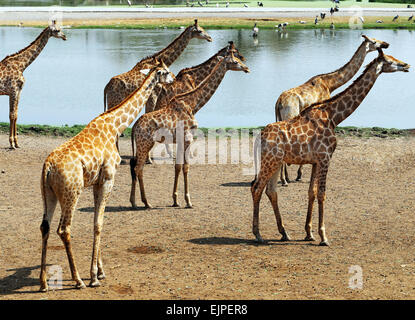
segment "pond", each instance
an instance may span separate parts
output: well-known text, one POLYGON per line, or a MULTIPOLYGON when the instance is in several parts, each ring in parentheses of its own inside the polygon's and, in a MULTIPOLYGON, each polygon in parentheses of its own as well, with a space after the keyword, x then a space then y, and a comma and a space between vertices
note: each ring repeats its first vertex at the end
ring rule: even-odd
MULTIPOLYGON (((275 121, 275 102, 283 91, 299 85, 315 75, 336 70, 350 59, 361 42, 361 30, 295 30, 282 33, 272 30, 261 30, 257 42, 252 38, 250 30, 207 30, 214 40, 211 44, 194 38, 180 57, 170 68, 175 74, 183 68, 193 66, 203 62, 232 40, 245 57, 251 73, 228 71, 215 94, 196 116, 200 127, 243 127, 262 126, 275 121)), ((103 111, 103 89, 111 77, 129 70, 142 58, 165 48, 182 30, 161 29, 155 30, 65 29, 68 41, 51 38, 41 55, 24 72, 26 82, 20 99, 18 124, 40 124, 61 125, 86 124, 103 111)), ((412 70, 408 73, 382 74, 367 97, 360 106, 341 126, 413 128, 415 123, 414 90, 415 76, 412 70)), ((385 52, 412 65, 415 65, 415 33, 407 30, 365 30, 363 34, 389 42, 391 46, 385 52)), ((42 29, 32 28, 2 27, 0 31, 0 59, 25 47, 37 37, 42 29)), ((0 96, 0 122, 8 122, 8 96, 0 96)), ((364 66, 376 57, 378 53, 370 53, 366 58, 364 66)), ((335 91, 343 91, 351 82, 335 91)), ((363 67, 356 76, 362 73, 363 67)))

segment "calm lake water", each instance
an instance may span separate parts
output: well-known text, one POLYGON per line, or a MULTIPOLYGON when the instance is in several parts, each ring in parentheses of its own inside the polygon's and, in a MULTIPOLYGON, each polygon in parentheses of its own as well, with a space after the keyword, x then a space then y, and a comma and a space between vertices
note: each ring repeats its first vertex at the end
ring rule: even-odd
MULTIPOLYGON (((196 116, 200 127, 261 126, 275 121, 274 109, 277 98, 283 91, 301 84, 315 75, 336 70, 348 61, 362 41, 360 30, 299 30, 282 33, 271 30, 261 30, 257 43, 252 39, 250 30, 208 30, 214 41, 210 43, 194 38, 182 55, 170 68, 175 74, 183 68, 193 66, 203 62, 232 40, 246 58, 251 74, 229 71, 211 99, 196 116)), ((61 125, 86 124, 103 111, 103 89, 112 76, 128 71, 142 58, 165 48, 182 30, 74 30, 66 29, 67 41, 51 38, 41 55, 25 71, 26 82, 21 95, 18 124, 40 124, 61 125)), ((348 125, 370 127, 374 126, 402 128, 415 128, 414 88, 415 80, 415 70, 405 73, 382 74, 369 94, 360 106, 341 126, 348 125)), ((391 46, 384 52, 415 66, 415 33, 407 30, 364 30, 366 35, 389 42, 391 46)), ((2 27, 0 31, 0 59, 25 47, 37 37, 42 29, 2 27)), ((0 96, 0 122, 8 122, 8 96, 0 96)), ((370 53, 366 58, 365 65, 376 57, 378 53, 370 53)), ((335 92, 345 90, 347 84, 335 92)), ((363 67, 356 76, 362 72, 363 67)))

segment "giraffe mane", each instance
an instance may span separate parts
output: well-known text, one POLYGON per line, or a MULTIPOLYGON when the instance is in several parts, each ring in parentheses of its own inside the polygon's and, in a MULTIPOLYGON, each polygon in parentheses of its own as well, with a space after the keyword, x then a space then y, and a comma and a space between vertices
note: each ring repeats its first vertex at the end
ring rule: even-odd
POLYGON ((29 47, 33 45, 46 31, 49 27, 48 25, 38 36, 38 37, 34 40, 27 46, 15 53, 8 55, 2 60, 1 59, 0 63, 8 59, 16 56, 23 52, 29 47))
MULTIPOLYGON (((327 73, 320 74, 313 77, 306 82, 310 82, 319 77, 331 75, 336 73, 343 69, 348 63, 348 61, 346 64, 331 72, 327 73)), ((364 43, 363 41, 359 46, 357 50, 355 52, 352 57, 353 58, 357 52, 364 43)))
POLYGON ((218 56, 219 54, 223 49, 221 49, 215 54, 211 57, 202 63, 198 65, 191 67, 185 68, 179 71, 179 72, 176 77, 176 79, 179 79, 183 77, 184 75, 185 74, 194 69, 202 67, 206 65, 211 62, 214 58, 218 56))
POLYGON ((360 80, 364 76, 368 69, 370 69, 373 65, 379 61, 381 57, 379 56, 373 60, 368 64, 366 65, 364 70, 361 75, 352 82, 352 84, 347 87, 344 91, 340 92, 333 96, 325 100, 318 102, 315 103, 307 107, 301 111, 299 115, 303 115, 308 112, 312 109, 316 108, 321 105, 324 104, 329 103, 334 101, 348 92, 354 84, 360 80))
POLYGON ((170 104, 173 100, 177 100, 181 98, 192 94, 198 90, 205 85, 216 72, 216 71, 223 62, 224 64, 225 59, 222 59, 212 70, 208 76, 201 82, 199 84, 196 88, 193 89, 183 93, 181 93, 175 96, 169 100, 168 104, 170 104))
POLYGON ((147 80, 152 74, 155 68, 157 68, 160 66, 156 66, 147 74, 141 85, 120 102, 120 103, 112 108, 107 110, 100 115, 101 116, 110 112, 118 110, 122 105, 134 95, 135 95, 137 91, 141 89, 143 87, 147 80))
POLYGON ((181 36, 190 28, 194 26, 195 25, 190 25, 168 45, 168 46, 152 55, 149 55, 142 59, 137 63, 137 65, 147 60, 150 60, 155 58, 156 56, 161 54, 167 50, 176 43, 181 36))

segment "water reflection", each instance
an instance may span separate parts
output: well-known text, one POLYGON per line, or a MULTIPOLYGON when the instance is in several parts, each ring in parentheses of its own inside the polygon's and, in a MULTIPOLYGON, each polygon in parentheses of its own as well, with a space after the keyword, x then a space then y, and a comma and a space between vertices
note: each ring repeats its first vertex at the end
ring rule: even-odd
MULTIPOLYGON (((214 95, 197 116, 199 125, 205 127, 252 126, 264 125, 275 121, 274 108, 277 99, 281 92, 301 84, 315 75, 336 70, 350 59, 362 40, 360 30, 315 30, 289 31, 261 30, 256 42, 253 38, 251 30, 208 30, 214 40, 211 44, 201 40, 192 40, 180 58, 170 68, 175 74, 183 68, 196 65, 207 59, 232 40, 247 59, 246 63, 251 70, 250 74, 229 71, 214 95)), ((68 41, 62 42, 51 39, 39 57, 25 72, 26 81, 19 106, 19 123, 53 124, 57 125, 87 123, 103 110, 103 89, 111 77, 131 69, 140 59, 166 47, 182 30, 67 30, 66 32, 68 41)), ((357 111, 341 125, 346 125, 412 128, 415 110, 412 106, 414 78, 414 72, 381 75, 374 87, 357 111)), ((414 32, 405 30, 364 30, 366 35, 389 42, 391 47, 384 52, 414 65, 415 47, 414 32)), ((42 29, 0 27, 0 59, 23 48, 36 38, 42 29)), ((8 122, 8 97, 0 96, 0 122, 8 122)), ((376 57, 376 53, 370 53, 366 59, 365 65, 376 57)), ((347 85, 337 90, 343 90, 347 85)))

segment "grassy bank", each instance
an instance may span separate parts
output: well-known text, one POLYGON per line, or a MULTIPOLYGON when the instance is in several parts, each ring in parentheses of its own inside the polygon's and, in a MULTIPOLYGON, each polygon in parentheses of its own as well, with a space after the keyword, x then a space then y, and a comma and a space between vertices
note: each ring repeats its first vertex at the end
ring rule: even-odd
MULTIPOLYGON (((364 128, 348 126, 346 127, 340 127, 336 128, 336 133, 341 136, 355 136, 364 138, 373 137, 378 137, 382 138, 391 137, 398 137, 414 135, 415 133, 415 129, 406 129, 384 128, 376 127, 364 128)), ((65 137, 72 137, 79 133, 85 126, 84 125, 64 126, 34 125, 18 125, 18 131, 20 134, 31 135, 56 136, 65 137)), ((9 123, 0 122, 0 133, 8 134, 9 130, 9 123)), ((221 128, 222 130, 237 129, 248 129, 252 130, 264 128, 262 127, 257 127, 255 128, 221 128)), ((127 128, 123 134, 127 138, 131 136, 131 128, 127 128)), ((200 128, 205 134, 212 129, 206 128, 200 128)))
MULTIPOLYGON (((350 17, 328 17, 314 25, 314 18, 306 17, 262 18, 203 18, 199 19, 200 25, 207 29, 251 29, 256 21, 260 30, 267 29, 275 29, 279 23, 288 22, 287 30, 304 29, 329 29, 332 22, 336 29, 348 29, 352 27, 367 29, 415 29, 415 19, 408 21, 408 17, 404 16, 400 17, 397 22, 392 22, 392 17, 388 16, 382 17, 364 17, 365 21, 362 25, 359 20, 354 19, 350 25, 350 17), (380 19, 384 23, 377 23, 380 19), (299 23, 301 21, 306 23, 299 23)), ((190 25, 194 20, 190 18, 182 19, 127 19, 113 20, 109 19, 97 20, 65 20, 63 25, 67 28, 78 29, 157 29, 161 28, 178 29, 190 25)), ((46 25, 40 25, 38 21, 25 21, 23 26, 44 28, 46 25)), ((5 26, 18 26, 20 22, 15 21, 4 23, 0 21, 0 25, 5 26)))

